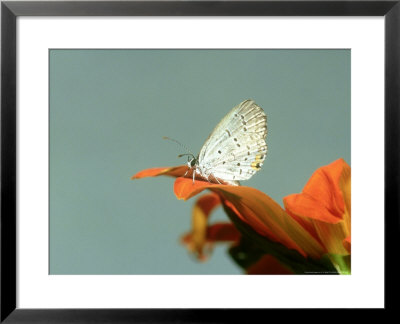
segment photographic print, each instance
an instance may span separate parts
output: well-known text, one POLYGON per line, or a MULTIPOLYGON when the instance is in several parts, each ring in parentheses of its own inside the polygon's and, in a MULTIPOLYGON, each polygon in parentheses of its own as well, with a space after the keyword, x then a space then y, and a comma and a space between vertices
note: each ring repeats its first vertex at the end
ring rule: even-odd
POLYGON ((96 274, 123 275, 257 274, 261 275, 292 274, 351 275, 351 51, 347 49, 49 49, 50 182, 49 193, 49 273, 53 275, 96 274))

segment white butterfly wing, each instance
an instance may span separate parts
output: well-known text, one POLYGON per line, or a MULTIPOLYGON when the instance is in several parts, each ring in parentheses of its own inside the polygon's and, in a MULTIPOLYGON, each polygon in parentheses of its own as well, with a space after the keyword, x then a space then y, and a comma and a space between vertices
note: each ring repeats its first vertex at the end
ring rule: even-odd
POLYGON ((265 141, 267 133, 267 117, 262 108, 257 105, 253 100, 246 100, 233 108, 221 121, 212 132, 204 144, 199 154, 199 165, 204 175, 218 178, 227 181, 247 180, 261 168, 267 152, 267 145, 265 141))

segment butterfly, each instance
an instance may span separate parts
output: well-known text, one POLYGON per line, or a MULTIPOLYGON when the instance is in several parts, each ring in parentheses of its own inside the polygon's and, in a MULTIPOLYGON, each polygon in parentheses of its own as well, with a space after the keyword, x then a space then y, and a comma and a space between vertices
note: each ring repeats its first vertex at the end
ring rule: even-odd
MULTIPOLYGON (((242 102, 236 106, 220 121, 204 143, 197 157, 192 153, 182 154, 178 157, 188 155, 188 171, 193 170, 193 182, 196 173, 208 181, 213 180, 219 183, 223 182, 232 185, 239 185, 239 180, 249 180, 256 172, 260 170, 267 153, 267 146, 266 142, 267 130, 267 117, 263 109, 256 104, 253 100, 249 99, 242 102)), ((181 145, 179 142, 170 138, 166 138, 174 141, 181 145)))

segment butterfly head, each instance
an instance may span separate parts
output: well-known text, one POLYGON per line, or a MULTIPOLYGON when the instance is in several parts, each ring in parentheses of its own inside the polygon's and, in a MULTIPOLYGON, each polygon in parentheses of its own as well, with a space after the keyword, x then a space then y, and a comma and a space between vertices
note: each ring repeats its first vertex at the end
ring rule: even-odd
POLYGON ((198 156, 197 158, 191 153, 186 153, 178 155, 179 158, 184 156, 188 156, 188 159, 187 164, 189 168, 196 168, 194 167, 198 166, 198 156))
POLYGON ((188 157, 188 165, 190 168, 194 168, 194 167, 198 166, 198 158, 197 158, 192 155, 192 158, 188 157))

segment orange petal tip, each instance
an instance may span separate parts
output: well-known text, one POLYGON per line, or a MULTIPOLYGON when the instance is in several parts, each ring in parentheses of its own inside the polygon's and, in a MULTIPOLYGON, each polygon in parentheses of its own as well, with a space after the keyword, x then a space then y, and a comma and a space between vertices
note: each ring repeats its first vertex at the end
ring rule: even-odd
POLYGON ((153 177, 165 175, 165 176, 178 177, 182 177, 188 171, 188 167, 184 165, 180 166, 172 167, 161 167, 151 168, 140 171, 131 177, 132 180, 139 179, 147 177, 153 177))

